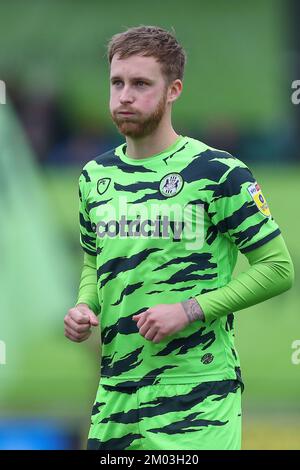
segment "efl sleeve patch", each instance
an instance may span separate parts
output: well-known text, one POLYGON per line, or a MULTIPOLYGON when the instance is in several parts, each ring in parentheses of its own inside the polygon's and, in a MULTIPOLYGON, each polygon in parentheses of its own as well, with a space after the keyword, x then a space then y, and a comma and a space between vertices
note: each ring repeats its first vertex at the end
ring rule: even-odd
POLYGON ((263 195, 260 187, 258 183, 256 182, 248 186, 248 191, 256 205, 261 213, 267 217, 271 217, 271 215, 269 207, 266 200, 263 195))

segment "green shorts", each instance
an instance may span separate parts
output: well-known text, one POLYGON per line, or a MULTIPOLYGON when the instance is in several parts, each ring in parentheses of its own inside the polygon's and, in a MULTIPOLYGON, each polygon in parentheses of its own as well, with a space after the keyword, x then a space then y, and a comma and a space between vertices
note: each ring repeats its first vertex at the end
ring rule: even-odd
POLYGON ((118 388, 100 384, 98 390, 92 413, 92 422, 88 439, 88 449, 101 450, 206 450, 210 449, 227 450, 239 450, 241 446, 241 390, 240 383, 234 379, 221 381, 174 385, 149 385, 137 388, 118 388))

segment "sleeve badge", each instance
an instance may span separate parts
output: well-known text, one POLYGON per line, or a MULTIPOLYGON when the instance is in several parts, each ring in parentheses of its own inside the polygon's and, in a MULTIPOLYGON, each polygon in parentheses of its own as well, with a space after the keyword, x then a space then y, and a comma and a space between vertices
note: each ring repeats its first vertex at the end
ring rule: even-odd
POLYGON ((263 195, 260 187, 258 183, 256 182, 248 186, 248 189, 247 187, 249 193, 259 210, 263 215, 267 217, 271 217, 271 215, 269 207, 266 200, 263 195))

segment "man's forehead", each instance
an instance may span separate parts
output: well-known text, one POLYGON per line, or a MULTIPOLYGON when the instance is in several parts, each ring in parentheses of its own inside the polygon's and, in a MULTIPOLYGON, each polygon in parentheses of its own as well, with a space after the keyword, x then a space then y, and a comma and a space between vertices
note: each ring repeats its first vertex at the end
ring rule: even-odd
POLYGON ((111 64, 110 72, 111 76, 120 76, 125 75, 129 77, 133 77, 142 75, 146 76, 149 75, 149 78, 155 78, 161 74, 161 69, 159 64, 156 58, 137 55, 134 55, 123 59, 119 59, 117 55, 114 55, 111 64))

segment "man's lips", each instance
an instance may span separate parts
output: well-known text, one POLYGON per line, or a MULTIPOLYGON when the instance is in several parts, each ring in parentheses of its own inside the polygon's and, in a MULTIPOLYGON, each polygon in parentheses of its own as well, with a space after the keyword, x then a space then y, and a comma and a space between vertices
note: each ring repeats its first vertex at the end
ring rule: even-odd
POLYGON ((120 112, 117 114, 128 115, 132 115, 135 113, 129 112, 120 112))

